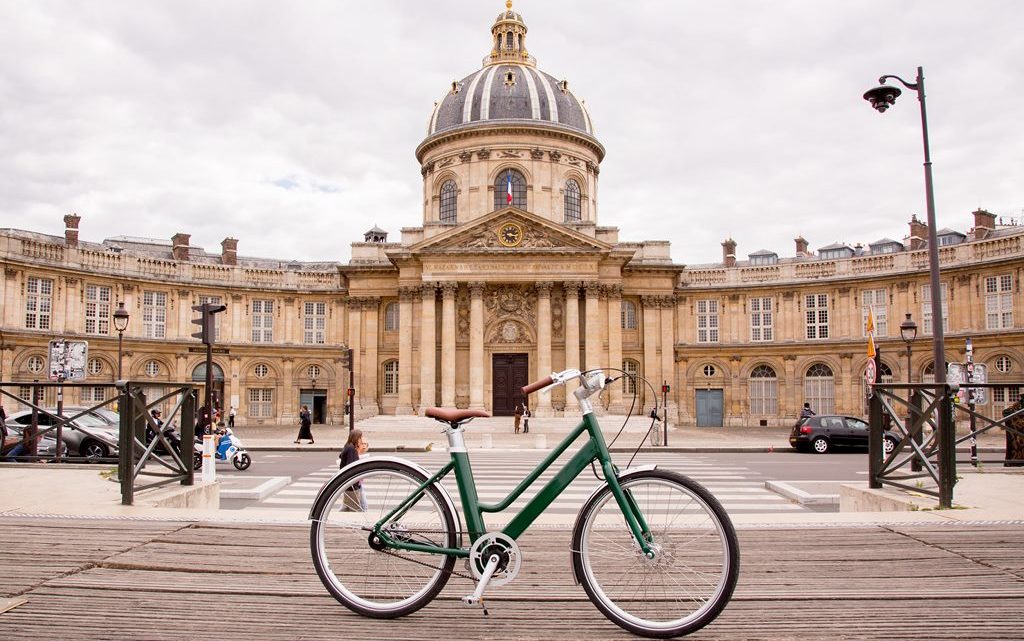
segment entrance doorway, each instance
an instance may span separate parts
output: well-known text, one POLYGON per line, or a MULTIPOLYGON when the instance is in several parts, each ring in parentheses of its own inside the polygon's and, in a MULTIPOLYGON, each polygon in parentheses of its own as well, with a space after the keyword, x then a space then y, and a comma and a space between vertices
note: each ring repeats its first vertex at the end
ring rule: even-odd
POLYGON ((513 416, 516 404, 524 402, 525 398, 520 389, 529 383, 528 378, 528 354, 494 354, 492 361, 492 416, 513 416))
POLYGON ((315 424, 323 424, 325 421, 326 412, 327 394, 326 390, 312 389, 302 389, 300 392, 300 400, 299 404, 300 410, 303 405, 309 407, 311 414, 311 422, 315 424))
POLYGON ((722 427, 724 415, 723 406, 724 394, 722 389, 705 389, 696 391, 697 427, 722 427))

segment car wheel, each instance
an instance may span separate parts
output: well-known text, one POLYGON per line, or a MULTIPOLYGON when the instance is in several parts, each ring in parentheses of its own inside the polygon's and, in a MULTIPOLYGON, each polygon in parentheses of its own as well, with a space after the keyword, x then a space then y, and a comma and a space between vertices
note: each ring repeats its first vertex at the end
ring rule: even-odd
POLYGON ((107 447, 103 444, 92 440, 87 440, 80 446, 79 451, 80 453, 87 461, 94 462, 107 457, 109 454, 107 447))
POLYGON ((824 437, 819 436, 812 441, 812 447, 813 451, 819 454, 823 454, 828 452, 830 448, 830 445, 827 439, 824 437))
POLYGON ((898 443, 895 439, 889 438, 883 438, 883 452, 886 457, 894 450, 898 443))

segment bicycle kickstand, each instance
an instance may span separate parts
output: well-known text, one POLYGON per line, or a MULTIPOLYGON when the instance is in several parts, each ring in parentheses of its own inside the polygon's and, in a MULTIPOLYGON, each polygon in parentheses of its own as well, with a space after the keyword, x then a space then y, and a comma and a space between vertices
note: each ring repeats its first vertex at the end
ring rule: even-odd
POLYGON ((489 615, 483 599, 483 594, 500 561, 498 555, 492 555, 488 560, 478 584, 473 593, 462 598, 463 603, 468 606, 480 605, 485 616, 489 615))

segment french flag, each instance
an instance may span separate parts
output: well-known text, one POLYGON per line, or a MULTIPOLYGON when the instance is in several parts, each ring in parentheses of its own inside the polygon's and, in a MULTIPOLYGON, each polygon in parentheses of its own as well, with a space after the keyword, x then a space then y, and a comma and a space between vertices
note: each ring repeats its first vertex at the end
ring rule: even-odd
POLYGON ((511 174, 508 172, 507 179, 507 204, 511 205, 513 201, 511 174))

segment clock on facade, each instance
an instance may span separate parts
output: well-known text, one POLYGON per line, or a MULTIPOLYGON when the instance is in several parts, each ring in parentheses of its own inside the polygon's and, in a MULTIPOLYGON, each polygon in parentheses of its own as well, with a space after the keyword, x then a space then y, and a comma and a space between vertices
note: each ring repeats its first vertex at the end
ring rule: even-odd
POLYGON ((508 247, 514 247, 519 245, 523 238, 523 228, 518 224, 514 222, 507 222, 502 224, 498 232, 498 239, 501 244, 508 247))

